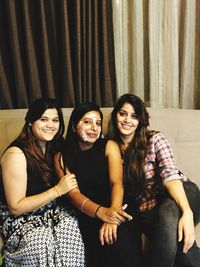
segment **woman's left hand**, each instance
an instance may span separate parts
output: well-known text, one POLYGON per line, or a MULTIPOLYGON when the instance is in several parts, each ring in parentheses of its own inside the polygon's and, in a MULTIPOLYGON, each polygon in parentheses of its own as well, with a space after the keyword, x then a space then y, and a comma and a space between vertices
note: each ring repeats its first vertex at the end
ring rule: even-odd
POLYGON ((60 179, 57 185, 57 186, 59 189, 59 191, 61 195, 66 194, 72 190, 78 187, 78 184, 76 178, 74 174, 69 173, 65 175, 61 178, 60 179))
POLYGON ((96 213, 95 216, 104 222, 107 223, 116 224, 118 225, 124 222, 126 219, 131 220, 133 219, 132 216, 125 212, 124 209, 125 209, 127 205, 125 205, 120 208, 116 208, 110 207, 109 208, 101 206, 96 213))
POLYGON ((99 237, 101 245, 104 245, 106 242, 108 245, 112 245, 117 239, 117 225, 115 224, 104 223, 101 228, 99 232, 99 237))
POLYGON ((191 210, 192 209, 186 209, 183 213, 179 221, 178 226, 178 240, 179 242, 183 240, 183 252, 185 253, 189 252, 188 251, 192 246, 194 242, 195 238, 195 232, 194 227, 193 214, 191 210))

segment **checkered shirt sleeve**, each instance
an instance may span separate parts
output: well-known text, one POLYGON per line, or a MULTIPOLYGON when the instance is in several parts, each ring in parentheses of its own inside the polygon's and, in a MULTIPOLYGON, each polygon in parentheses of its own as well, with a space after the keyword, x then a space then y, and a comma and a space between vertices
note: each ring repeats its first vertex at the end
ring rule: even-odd
POLYGON ((154 150, 154 152, 156 156, 157 166, 159 174, 164 184, 172 180, 178 179, 183 180, 187 180, 187 178, 177 169, 173 153, 170 145, 168 141, 164 136, 163 134, 159 133, 158 133, 153 136, 154 150))

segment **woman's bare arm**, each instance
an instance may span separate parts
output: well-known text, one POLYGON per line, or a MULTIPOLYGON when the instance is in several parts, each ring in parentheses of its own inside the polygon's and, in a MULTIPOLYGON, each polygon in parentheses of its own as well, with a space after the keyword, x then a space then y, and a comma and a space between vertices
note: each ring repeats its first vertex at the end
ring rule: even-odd
POLYGON ((42 193, 35 195, 26 197, 27 183, 27 164, 25 156, 23 152, 19 148, 15 147, 11 147, 3 154, 1 161, 3 182, 5 194, 8 206, 11 213, 17 216, 23 214, 23 213, 32 211, 46 204, 52 200, 55 199, 65 193, 71 188, 68 188, 66 184, 66 177, 60 181, 56 187, 53 187, 42 193))
POLYGON ((183 252, 186 253, 190 248, 193 244, 195 239, 195 234, 194 227, 193 214, 187 199, 183 185, 181 181, 179 180, 173 180, 168 182, 167 182, 165 186, 169 193, 176 202, 182 212, 182 215, 179 221, 178 228, 178 241, 184 240, 183 252))
MULTIPOLYGON (((79 188, 76 188, 68 192, 66 196, 70 199, 71 202, 75 207, 91 217, 97 217, 103 221, 105 222, 119 224, 121 223, 121 219, 117 218, 118 215, 116 211, 112 208, 102 207, 99 209, 100 205, 91 200, 80 192, 79 188)), ((56 171, 58 176, 61 177, 64 175, 64 170, 62 157, 59 152, 55 157, 55 165, 56 171)), ((69 170, 66 170, 67 173, 70 173, 69 170)))

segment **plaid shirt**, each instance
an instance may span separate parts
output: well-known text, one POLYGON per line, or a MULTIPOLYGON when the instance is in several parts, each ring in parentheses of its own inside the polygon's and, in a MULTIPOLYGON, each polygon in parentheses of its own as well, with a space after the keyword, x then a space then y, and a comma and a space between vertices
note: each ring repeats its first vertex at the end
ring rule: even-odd
POLYGON ((150 137, 149 144, 147 155, 145 161, 145 172, 146 176, 145 189, 143 193, 137 197, 137 201, 139 206, 139 211, 144 211, 152 209, 158 202, 158 198, 161 192, 164 192, 164 186, 167 182, 178 179, 183 181, 187 181, 189 179, 181 173, 177 168, 175 162, 172 150, 169 143, 163 135, 159 132, 150 137))

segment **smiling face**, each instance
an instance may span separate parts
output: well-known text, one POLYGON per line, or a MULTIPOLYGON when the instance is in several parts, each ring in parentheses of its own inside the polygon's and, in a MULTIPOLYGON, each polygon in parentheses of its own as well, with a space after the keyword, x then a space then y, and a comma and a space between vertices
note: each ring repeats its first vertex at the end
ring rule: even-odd
POLYGON ((139 123, 139 119, 138 121, 135 111, 135 110, 131 104, 127 103, 125 103, 122 107, 117 113, 116 117, 117 127, 119 131, 121 138, 122 139, 124 143, 130 143, 134 135, 139 123))
POLYGON ((46 143, 47 141, 51 141, 57 133, 59 129, 60 124, 57 109, 52 108, 54 109, 47 109, 38 120, 34 121, 31 126, 32 127, 32 131, 34 135, 39 141, 41 143, 47 144, 46 143))
POLYGON ((79 144, 81 149, 84 150, 88 149, 93 146, 93 145, 99 137, 101 132, 101 123, 102 125, 100 113, 96 111, 91 111, 86 113, 85 113, 78 123, 75 130, 78 136, 79 140, 79 144))

